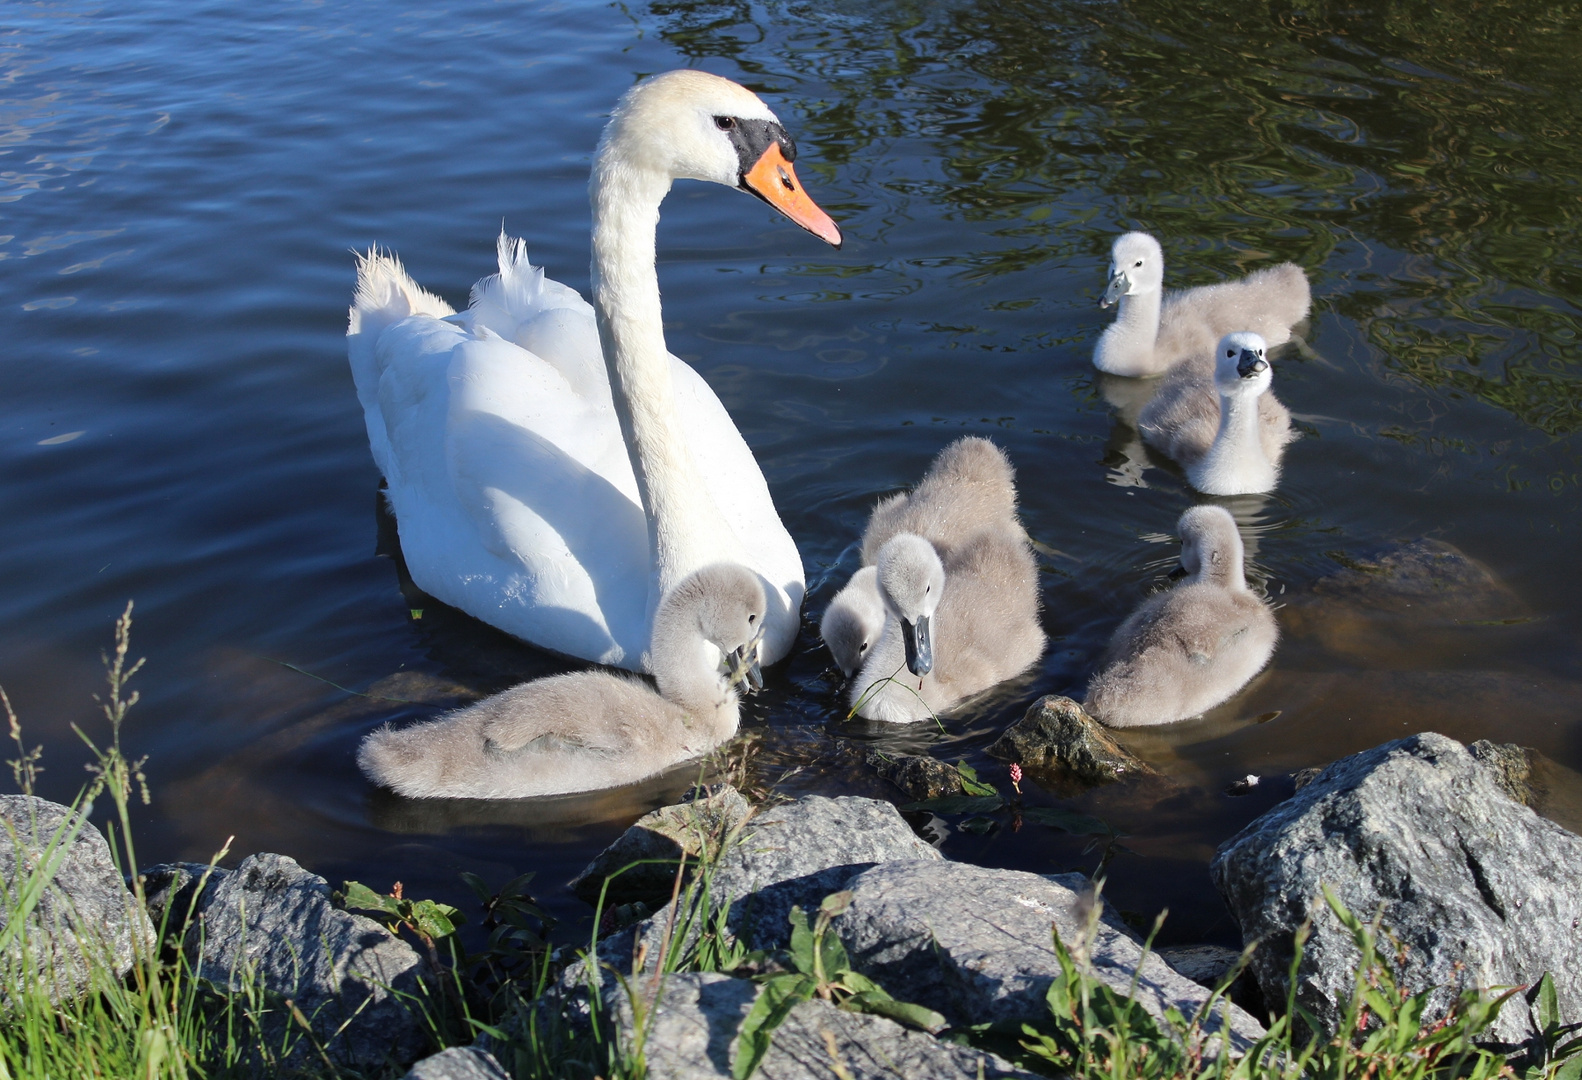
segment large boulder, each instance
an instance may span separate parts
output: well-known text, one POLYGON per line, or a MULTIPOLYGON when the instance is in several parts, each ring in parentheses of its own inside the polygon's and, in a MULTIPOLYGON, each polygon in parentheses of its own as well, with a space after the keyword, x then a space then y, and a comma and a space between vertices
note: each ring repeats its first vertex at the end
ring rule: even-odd
MULTIPOLYGON (((850 954, 852 966, 902 998, 935 1009, 956 1026, 994 1022, 1032 1022, 1048 1016, 1046 993, 1060 969, 1051 934, 1076 953, 1085 931, 1091 898, 1039 875, 1018 871, 989 869, 962 863, 913 861, 880 865, 855 876, 846 886, 854 893, 850 908, 832 924, 850 954)), ((1209 990, 1176 972, 1155 954, 1145 954, 1134 939, 1100 920, 1086 949, 1093 974, 1125 997, 1136 978, 1137 999, 1156 1017, 1172 1006, 1191 1018, 1209 997, 1209 990)), ((1210 1031, 1229 1026, 1232 1048, 1240 1050, 1265 1033, 1259 1022, 1229 1002, 1219 1003, 1210 1031)))
POLYGON ((511 1080, 494 1056, 487 1051, 476 1047, 453 1047, 416 1062, 401 1080, 511 1080))
POLYGON ((1052 770, 1071 775, 1087 784, 1096 785, 1153 773, 1151 767, 1121 746, 1106 727, 1086 714, 1081 705, 1069 698, 1051 695, 1040 699, 987 750, 990 755, 1036 769, 1052 770))
MULTIPOLYGON (((1510 799, 1489 769, 1452 739, 1426 732, 1337 761, 1290 799, 1267 812, 1221 846, 1210 867, 1214 883, 1240 923, 1245 940, 1261 942, 1251 964, 1266 1001, 1284 1001, 1295 929, 1310 919, 1313 927, 1298 970, 1297 998, 1329 1035, 1340 1020, 1341 999, 1352 991, 1359 954, 1349 934, 1320 896, 1326 884, 1349 910, 1365 921, 1377 913, 1401 948, 1386 943, 1385 952, 1400 956, 1399 980, 1412 993, 1436 987, 1427 1018, 1442 1016, 1460 988, 1520 987, 1553 973, 1562 1017, 1576 1022, 1582 1015, 1582 839, 1510 799)), ((1528 1011, 1517 1002, 1504 1008, 1489 1035, 1504 1044, 1522 1043, 1533 1034, 1528 1011)))
MULTIPOLYGON (((770 1047, 754 1076, 763 1080, 895 1080, 992 1080, 996 1078, 1034 1078, 990 1053, 942 1042, 881 1017, 843 1011, 817 998, 797 1005, 773 1032, 770 1047)), ((653 1001, 656 985, 652 978, 634 979, 626 988, 607 981, 603 996, 615 1019, 620 1038, 630 1046, 637 1038, 631 996, 641 997, 647 1025, 643 1043, 649 1080, 712 1080, 731 1077, 739 1028, 761 988, 753 982, 716 974, 671 975, 657 982, 658 1002, 653 1001)))
POLYGON ((9 1007, 12 989, 25 977, 41 986, 53 1002, 75 998, 95 988, 94 977, 118 979, 126 975, 138 955, 148 955, 155 942, 150 922, 126 887, 102 835, 85 818, 64 806, 29 795, 0 796, 0 880, 10 901, 0 905, 0 929, 15 931, 3 955, 6 977, 0 988, 0 1008, 9 1007), (18 929, 6 922, 30 893, 37 899, 18 929))
MULTIPOLYGON (((411 1062, 429 1045, 419 1017, 402 1001, 402 996, 423 1000, 425 964, 413 948, 372 919, 335 908, 328 883, 283 855, 259 854, 245 859, 236 870, 210 882, 198 900, 198 917, 186 933, 185 948, 199 975, 226 993, 239 993, 254 985, 276 1003, 265 1018, 265 1037, 275 1044, 295 1026, 286 999, 310 1022, 316 1038, 333 1061, 359 1070, 411 1062)), ((297 1055, 317 1054, 305 1041, 298 1039, 297 1055)))

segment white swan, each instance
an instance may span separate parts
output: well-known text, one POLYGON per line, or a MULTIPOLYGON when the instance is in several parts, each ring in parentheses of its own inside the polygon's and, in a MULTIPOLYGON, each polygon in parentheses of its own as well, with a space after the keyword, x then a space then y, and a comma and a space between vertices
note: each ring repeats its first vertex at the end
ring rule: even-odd
POLYGON ((635 782, 705 753, 734 736, 739 723, 738 684, 745 679, 758 686, 757 656, 766 610, 765 595, 756 573, 730 563, 695 570, 664 598, 654 621, 652 655, 659 695, 639 677, 587 670, 528 682, 445 716, 398 730, 386 727, 368 734, 358 750, 358 764, 371 780, 404 796, 430 798, 514 798, 595 790, 635 782))
POLYGON ((1306 274, 1292 262, 1257 270, 1243 279, 1163 294, 1163 251, 1154 237, 1142 232, 1129 232, 1117 239, 1112 246, 1109 283, 1099 305, 1103 308, 1119 301, 1116 320, 1102 333, 1092 359, 1098 370, 1121 376, 1151 376, 1161 374, 1183 359, 1208 353, 1223 334, 1237 330, 1257 331, 1271 347, 1288 341, 1291 328, 1307 316, 1312 299, 1306 274))
POLYGON ((1273 376, 1262 337, 1251 332, 1236 332, 1222 337, 1212 357, 1192 358, 1173 369, 1138 418, 1138 428, 1142 439, 1181 464, 1193 486, 1204 493, 1218 495, 1254 494, 1271 491, 1277 484, 1285 446, 1295 438, 1287 408, 1269 391, 1273 376))
POLYGON ((945 564, 933 545, 921 536, 903 531, 880 548, 876 577, 888 615, 881 634, 851 686, 850 700, 860 716, 884 722, 909 723, 929 719, 1031 667, 1042 654, 1046 643, 1038 618, 1037 569, 1027 539, 992 529, 957 547, 945 564))
POLYGON ((751 192, 837 247, 840 231, 803 191, 793 171, 794 143, 757 96, 728 80, 693 70, 653 76, 626 92, 603 132, 591 171, 593 306, 528 264, 523 245, 500 237, 500 273, 475 286, 470 311, 459 315, 415 284, 392 256, 371 253, 362 260, 348 331, 349 356, 373 451, 398 520, 403 554, 415 583, 441 600, 539 646, 574 657, 637 670, 646 668, 651 621, 661 598, 691 571, 719 561, 743 564, 763 576, 769 604, 763 650, 765 663, 786 655, 797 632, 804 582, 800 556, 779 519, 755 459, 717 398, 697 373, 666 351, 654 257, 659 204, 676 178, 709 180, 751 192))
POLYGON ((1242 542, 1232 515, 1222 507, 1203 505, 1186 510, 1177 523, 1182 542, 1181 565, 1190 577, 1169 590, 1152 596, 1139 606, 1114 633, 1101 670, 1090 682, 1085 705, 1087 712, 1112 727, 1133 727, 1166 724, 1196 716, 1230 698, 1268 663, 1278 640, 1278 626, 1268 606, 1245 586, 1242 542))
POLYGON ((1016 539, 1026 539, 1017 515, 1017 498, 1013 467, 1003 450, 985 438, 969 436, 953 441, 939 453, 915 489, 883 498, 874 508, 864 532, 861 555, 863 565, 832 600, 820 624, 820 634, 844 674, 850 678, 883 628, 885 611, 873 569, 879 551, 888 540, 903 532, 917 533, 932 544, 941 559, 949 560, 956 548, 986 530, 997 529, 1016 539))

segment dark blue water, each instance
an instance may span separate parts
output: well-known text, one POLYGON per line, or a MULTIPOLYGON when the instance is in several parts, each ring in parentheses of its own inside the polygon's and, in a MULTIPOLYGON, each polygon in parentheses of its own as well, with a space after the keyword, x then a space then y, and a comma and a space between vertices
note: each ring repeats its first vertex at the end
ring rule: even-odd
MULTIPOLYGON (((1081 796, 1052 784, 1032 797, 1097 812, 1130 834, 1109 892, 1136 911, 1172 906, 1171 937, 1230 937, 1204 870, 1214 845, 1291 789, 1281 775, 1419 729, 1524 742, 1553 757, 1554 814, 1574 823, 1582 749, 1578 427, 1582 425, 1582 96, 1577 5, 1503 4, 1471 21, 1421 5, 1237 12, 1191 3, 862 4, 260 3, 7 4, 0 12, 0 675, 31 740, 45 744, 43 793, 68 799, 83 779, 73 723, 97 734, 98 655, 124 602, 135 599, 134 652, 149 656, 126 741, 147 763, 155 800, 140 819, 143 860, 282 850, 327 876, 455 896, 458 869, 497 879, 537 867, 543 898, 568 918, 579 910, 560 883, 639 813, 678 794, 688 775, 592 797, 514 804, 418 805, 370 790, 352 763, 357 739, 377 724, 431 714, 452 690, 486 692, 561 666, 404 586, 343 351, 354 249, 389 245, 423 284, 458 305, 491 263, 502 221, 560 281, 587 287, 588 159, 609 104, 640 75, 691 63, 760 90, 800 141, 799 171, 848 236, 834 253, 749 199, 703 184, 680 184, 666 205, 659 240, 668 340, 713 386, 754 448, 808 569, 810 623, 856 562, 854 543, 874 498, 914 481, 946 440, 989 434, 1018 464, 1026 524, 1041 546, 1049 653, 1039 671, 939 729, 884 734, 843 721, 837 682, 811 630, 750 711, 757 777, 786 791, 899 796, 861 763, 870 742, 968 758, 1005 783, 981 749, 1040 693, 1079 691, 1111 629, 1170 565, 1173 521, 1195 498, 1176 473, 1138 454, 1089 364, 1110 240, 1127 227, 1162 236, 1170 284, 1204 283, 1286 258, 1308 269, 1317 301, 1304 348, 1279 358, 1276 388, 1304 426, 1276 495, 1234 505, 1255 550, 1254 574, 1281 603, 1286 640, 1270 674, 1210 717, 1134 740, 1166 779, 1081 796), (1379 544, 1428 536, 1455 544, 1504 583, 1498 609, 1420 614, 1322 606, 1313 584, 1379 544), (1221 792, 1249 771, 1270 778, 1247 798, 1221 792)), ((1082 841, 1031 825, 948 839, 951 855, 1034 870, 1091 868, 1082 841)))

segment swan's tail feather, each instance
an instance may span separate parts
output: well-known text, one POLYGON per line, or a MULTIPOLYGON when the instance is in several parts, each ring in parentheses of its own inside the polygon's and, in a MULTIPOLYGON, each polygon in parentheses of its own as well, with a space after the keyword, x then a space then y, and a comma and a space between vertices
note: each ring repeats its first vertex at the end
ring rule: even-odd
POLYGON ((356 253, 357 281, 353 303, 349 311, 348 336, 370 333, 373 338, 385 327, 413 314, 427 314, 440 319, 454 314, 454 309, 442 299, 423 289, 407 273, 394 253, 372 248, 366 253, 356 253))
POLYGON ((470 311, 474 324, 491 330, 509 340, 513 339, 521 325, 535 316, 544 306, 544 270, 530 264, 525 241, 508 236, 503 229, 497 240, 498 273, 480 279, 473 287, 470 298, 470 311))

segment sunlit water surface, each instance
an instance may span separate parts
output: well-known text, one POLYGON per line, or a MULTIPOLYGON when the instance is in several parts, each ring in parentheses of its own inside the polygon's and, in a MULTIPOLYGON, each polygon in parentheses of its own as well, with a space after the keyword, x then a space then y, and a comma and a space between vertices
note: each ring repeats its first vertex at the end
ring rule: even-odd
MULTIPOLYGON (((154 800, 138 820, 144 861, 278 849, 323 874, 460 900, 460 869, 495 880, 536 868, 540 897, 571 926, 585 914, 562 883, 637 815, 681 793, 693 771, 597 796, 517 803, 418 804, 370 789, 352 759, 367 730, 565 666, 404 586, 343 351, 354 249, 390 245, 423 284, 458 304, 491 263, 502 221, 560 281, 587 287, 588 157, 610 103, 640 75, 695 64, 760 89, 800 141, 799 170, 849 238, 833 252, 747 197, 682 183, 667 202, 659 240, 668 340, 716 389, 756 453, 808 570, 807 631, 746 718, 759 780, 784 792, 900 796, 862 763, 870 744, 966 759, 1003 788, 1006 774, 982 749, 1041 693, 1080 691, 1112 628, 1174 563, 1174 519, 1196 499, 1175 470, 1142 454, 1089 364, 1110 240, 1138 226, 1164 238, 1169 283, 1205 283, 1288 258, 1308 269, 1317 299, 1305 345, 1278 356, 1276 386, 1303 428, 1274 496, 1228 501, 1244 526, 1257 582, 1281 603, 1285 640, 1270 672, 1207 718, 1128 740, 1163 776, 1086 794, 1031 779, 1027 799, 1095 813, 1131 836, 1111 867, 1110 895, 1133 912, 1170 906, 1169 940, 1235 938, 1205 873, 1214 846, 1291 791, 1289 772, 1420 730, 1525 743, 1549 755, 1550 814, 1576 827, 1582 744, 1578 544, 1582 296, 1582 21, 1576 4, 1494 3, 1463 19, 1424 3, 1238 8, 1206 3, 831 4, 259 3, 12 4, 0 10, 0 364, 0 679, 45 757, 44 794, 68 799, 84 778, 72 723, 101 734, 92 695, 114 614, 136 599, 135 651, 148 657, 126 742, 147 764, 154 800), (887 733, 844 721, 838 682, 810 627, 856 560, 855 541, 874 498, 914 481, 944 442, 966 432, 993 437, 1018 465, 1026 525, 1040 545, 1048 654, 1037 671, 944 725, 887 733), (1409 607, 1314 585, 1382 544, 1440 538, 1487 566, 1499 586, 1409 607), (1224 788, 1249 772, 1266 780, 1240 799, 1224 788)), ((945 852, 985 864, 1051 871, 1094 866, 1081 838, 1004 820, 982 835, 950 827, 945 852)))

